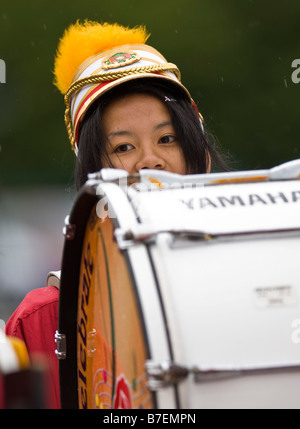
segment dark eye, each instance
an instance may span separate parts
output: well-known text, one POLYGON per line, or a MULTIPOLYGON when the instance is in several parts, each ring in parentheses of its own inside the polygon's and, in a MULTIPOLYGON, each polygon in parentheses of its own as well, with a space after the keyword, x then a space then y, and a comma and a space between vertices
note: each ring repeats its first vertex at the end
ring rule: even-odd
POLYGON ((171 143, 175 141, 176 139, 176 137, 171 135, 169 135, 161 137, 160 142, 163 143, 171 143))
POLYGON ((123 145, 119 145, 115 150, 115 152, 119 153, 123 153, 128 151, 132 149, 134 147, 130 144, 121 144, 123 145))

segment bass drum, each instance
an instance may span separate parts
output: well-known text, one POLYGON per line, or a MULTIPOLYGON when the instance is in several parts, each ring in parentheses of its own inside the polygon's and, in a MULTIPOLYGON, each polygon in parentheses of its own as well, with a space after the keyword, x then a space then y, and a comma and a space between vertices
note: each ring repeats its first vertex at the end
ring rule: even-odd
POLYGON ((114 230, 119 224, 119 219, 108 216, 104 219, 98 216, 99 197, 96 195, 97 185, 88 183, 81 191, 65 226, 65 243, 61 276, 59 307, 59 330, 63 335, 57 334, 59 364, 61 408, 97 408, 101 409, 114 408, 155 408, 155 399, 147 386, 145 363, 150 355, 135 281, 126 252, 121 252, 114 238, 114 230))
POLYGON ((79 194, 66 225, 60 290, 58 344, 61 404, 65 408, 299 408, 300 386, 300 267, 299 263, 300 247, 300 161, 288 168, 254 172, 230 173, 180 177, 164 172, 140 172, 138 183, 130 184, 130 179, 110 170, 91 177, 79 194))

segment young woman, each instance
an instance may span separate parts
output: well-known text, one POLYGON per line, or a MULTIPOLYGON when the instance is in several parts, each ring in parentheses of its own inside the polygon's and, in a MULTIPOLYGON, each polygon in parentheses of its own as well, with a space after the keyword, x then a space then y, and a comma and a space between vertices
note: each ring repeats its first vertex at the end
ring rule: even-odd
POLYGON ((222 170, 226 169, 226 164, 209 139, 194 105, 180 90, 171 87, 167 82, 145 78, 127 82, 113 89, 104 95, 90 107, 80 127, 78 136, 79 146, 76 163, 76 183, 78 188, 83 185, 89 172, 99 170, 103 167, 108 167, 125 169, 130 173, 137 173, 141 168, 161 169, 182 174, 192 174, 210 172, 211 162, 222 170), (149 145, 150 153, 167 158, 160 161, 149 158, 142 158, 146 153, 141 144, 149 145), (178 161, 180 165, 172 166, 171 159, 177 151, 179 157, 178 161), (166 125, 158 128, 159 124, 166 125), (157 129, 158 133, 153 132, 157 129))
MULTIPOLYGON (((204 173, 210 172, 212 162, 221 169, 226 169, 225 163, 210 141, 204 126, 203 119, 188 91, 180 81, 180 73, 176 65, 170 63, 156 50, 145 43, 148 37, 143 27, 129 29, 116 24, 100 24, 88 21, 83 24, 77 23, 68 28, 60 42, 55 63, 55 84, 65 96, 66 109, 65 120, 70 141, 76 155, 75 180, 78 189, 86 182, 88 173, 97 171, 104 167, 121 168, 135 174, 142 169, 159 169, 182 174, 204 173)), ((52 389, 54 396, 53 408, 59 408, 58 365, 56 357, 54 336, 57 329, 58 305, 58 289, 51 281, 49 286, 31 291, 16 310, 6 325, 6 334, 21 338, 27 346, 30 355, 37 352, 43 353, 49 357, 52 373, 52 389)))

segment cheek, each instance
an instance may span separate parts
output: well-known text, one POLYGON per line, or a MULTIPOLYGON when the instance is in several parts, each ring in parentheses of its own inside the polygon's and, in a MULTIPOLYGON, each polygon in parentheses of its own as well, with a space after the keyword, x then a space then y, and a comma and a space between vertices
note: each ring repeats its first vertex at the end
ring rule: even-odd
POLYGON ((181 149, 179 148, 177 148, 176 152, 173 154, 172 161, 173 172, 180 174, 187 174, 187 168, 183 153, 181 149))
POLYGON ((111 166, 106 158, 103 159, 102 157, 101 162, 102 168, 110 168, 111 166))
POLYGON ((110 156, 110 159, 111 165, 108 165, 108 167, 117 169, 121 169, 125 170, 129 173, 131 173, 132 167, 133 162, 130 156, 127 155, 125 159, 120 158, 118 155, 114 154, 110 156))

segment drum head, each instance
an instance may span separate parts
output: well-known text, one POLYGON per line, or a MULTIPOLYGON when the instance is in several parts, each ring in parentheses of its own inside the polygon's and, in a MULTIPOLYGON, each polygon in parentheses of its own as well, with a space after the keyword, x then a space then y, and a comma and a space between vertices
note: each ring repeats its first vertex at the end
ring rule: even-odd
MULTIPOLYGON (((67 358, 60 362, 60 391, 62 408, 153 408, 153 397, 147 386, 146 374, 144 365, 148 357, 148 351, 143 322, 135 286, 125 254, 121 253, 114 239, 114 225, 112 219, 101 220, 96 213, 96 203, 94 203, 87 218, 80 249, 75 250, 76 259, 80 258, 77 281, 74 277, 74 268, 68 277, 63 263, 60 306, 60 318, 59 331, 66 335, 67 358), (69 313, 70 303, 72 306, 73 321, 69 313)), ((65 268, 71 269, 70 259, 74 256, 74 250, 64 254, 65 268)))

